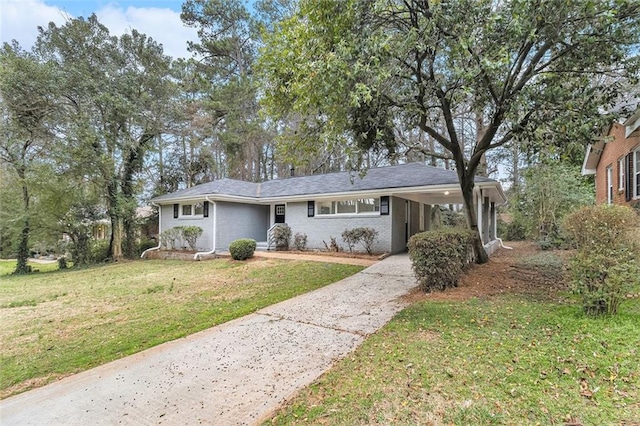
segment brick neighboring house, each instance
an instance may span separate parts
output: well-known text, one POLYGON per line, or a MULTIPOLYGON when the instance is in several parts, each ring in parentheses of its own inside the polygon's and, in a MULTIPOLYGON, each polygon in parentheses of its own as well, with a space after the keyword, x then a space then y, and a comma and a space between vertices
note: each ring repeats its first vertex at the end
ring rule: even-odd
POLYGON ((596 204, 614 204, 632 206, 640 205, 640 107, 623 124, 614 123, 604 132, 602 140, 588 146, 582 169, 582 175, 595 175, 596 199, 596 204))

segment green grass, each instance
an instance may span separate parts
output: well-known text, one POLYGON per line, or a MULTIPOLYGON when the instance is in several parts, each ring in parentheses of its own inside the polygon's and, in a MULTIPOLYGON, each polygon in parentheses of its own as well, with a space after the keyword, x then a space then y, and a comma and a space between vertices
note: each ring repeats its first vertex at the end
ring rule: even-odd
POLYGON ((264 260, 238 262, 221 260, 199 262, 167 261, 142 261, 118 263, 78 270, 68 270, 19 276, 7 275, 0 277, 0 314, 2 321, 0 332, 0 396, 4 397, 148 348, 210 327, 247 314, 264 307, 339 280, 360 270, 361 266, 299 261, 264 260))
POLYGON ((530 297, 511 295, 487 299, 472 299, 465 302, 421 301, 397 315, 395 319, 368 340, 356 351, 306 390, 266 424, 321 424, 342 425, 375 424, 422 425, 561 425, 568 423, 591 425, 638 425, 640 421, 640 299, 628 300, 617 316, 592 319, 583 316, 581 308, 550 301, 532 301, 530 297))
MULTIPOLYGON (((50 272, 58 270, 58 263, 56 262, 43 264, 41 263, 27 262, 32 267, 34 271, 41 272, 50 272)), ((0 260, 0 278, 5 275, 12 274, 15 269, 16 265, 16 260, 0 260)))

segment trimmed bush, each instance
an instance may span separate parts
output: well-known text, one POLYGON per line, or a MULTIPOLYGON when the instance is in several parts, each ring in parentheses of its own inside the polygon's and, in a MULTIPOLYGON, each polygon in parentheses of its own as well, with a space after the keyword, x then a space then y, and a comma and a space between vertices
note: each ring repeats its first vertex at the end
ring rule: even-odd
POLYGON ((633 236, 640 224, 637 214, 630 208, 622 206, 612 206, 601 205, 583 208, 569 215, 565 221, 565 231, 578 251, 570 262, 573 290, 582 297, 583 308, 586 314, 593 316, 615 314, 624 297, 640 288, 640 246, 633 236))
POLYGON ((273 233, 273 241, 275 244, 277 250, 288 250, 292 232, 290 227, 285 224, 281 224, 274 228, 273 233))
POLYGON ((429 231, 416 234, 409 239, 408 248, 413 270, 421 289, 426 292, 430 292, 434 290, 443 290, 456 286, 461 275, 473 261, 473 248, 474 234, 468 230, 453 228, 445 228, 437 230, 429 231))
POLYGON ((306 249, 308 238, 306 234, 296 233, 294 237, 293 244, 296 249, 297 250, 301 251, 306 249))
POLYGON ((328 244, 323 239, 323 243, 327 251, 334 252, 340 252, 342 251, 342 247, 337 243, 337 241, 336 237, 330 236, 330 244, 328 244))
POLYGON ((369 254, 373 254, 373 245, 377 240, 378 235, 378 231, 372 228, 364 227, 366 228, 360 228, 360 242, 365 250, 369 254))
POLYGON ((164 231, 160 234, 160 238, 162 246, 166 248, 166 249, 175 250, 178 244, 178 240, 180 239, 182 234, 181 227, 174 227, 164 231))
POLYGON ((344 230, 341 236, 343 240, 348 247, 351 253, 356 244, 361 243, 363 247, 368 254, 372 254, 372 249, 373 245, 377 239, 378 231, 372 228, 365 227, 362 227, 349 230, 344 230))
POLYGON ((192 251, 196 251, 196 240, 202 235, 203 231, 202 227, 195 226, 186 226, 182 228, 182 236, 187 242, 189 246, 192 251))
POLYGON ((350 252, 353 252, 353 249, 360 239, 358 228, 357 228, 350 230, 346 229, 343 231, 341 235, 344 242, 348 247, 350 252))
POLYGON ((252 239, 239 239, 232 242, 229 247, 229 251, 231 255, 234 260, 245 260, 252 257, 256 248, 256 241, 252 239))

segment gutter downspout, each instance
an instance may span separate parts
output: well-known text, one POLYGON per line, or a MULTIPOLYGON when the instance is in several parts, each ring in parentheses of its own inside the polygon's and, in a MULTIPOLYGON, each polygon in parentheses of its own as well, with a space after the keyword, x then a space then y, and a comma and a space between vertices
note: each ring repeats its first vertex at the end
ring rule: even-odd
POLYGON ((141 254, 141 259, 144 259, 146 254, 151 251, 158 250, 161 248, 162 242, 160 237, 161 231, 161 216, 162 208, 161 206, 157 204, 152 202, 151 204, 156 207, 158 208, 159 219, 158 226, 158 246, 147 249, 141 254))
POLYGON ((212 244, 212 250, 205 252, 198 252, 194 254, 193 260, 200 260, 200 255, 207 255, 214 254, 216 250, 216 238, 217 216, 217 205, 215 201, 210 200, 208 196, 205 196, 205 199, 209 202, 213 204, 213 221, 212 244))

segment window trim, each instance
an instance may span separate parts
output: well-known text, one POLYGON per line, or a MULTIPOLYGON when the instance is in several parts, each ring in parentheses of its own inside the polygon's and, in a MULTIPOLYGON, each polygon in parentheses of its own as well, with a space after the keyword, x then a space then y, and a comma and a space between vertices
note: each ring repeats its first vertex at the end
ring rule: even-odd
POLYGON ((625 158, 623 155, 618 161, 618 191, 624 191, 625 187, 625 158))
POLYGON ((202 219, 207 216, 204 215, 206 209, 205 205, 206 201, 196 201, 198 202, 182 203, 179 204, 178 213, 179 211, 178 219, 202 219), (185 206, 190 206, 192 214, 183 214, 185 206), (201 205, 201 209, 202 213, 196 215, 196 206, 201 205))
POLYGON ((384 196, 380 197, 380 215, 390 215, 390 197, 388 196, 384 196))
POLYGON ((613 202, 613 186, 614 188, 613 179, 613 165, 611 164, 606 167, 606 188, 607 200, 607 204, 611 205, 613 202))
POLYGON ((318 207, 315 212, 315 217, 341 217, 356 216, 360 217, 371 216, 377 216, 381 215, 381 197, 357 197, 359 198, 340 199, 336 199, 317 201, 318 207), (347 201, 355 201, 355 212, 337 213, 334 203, 344 202, 347 201), (357 202, 361 200, 374 200, 374 206, 377 199, 377 204, 378 210, 360 212, 358 207, 361 203, 357 202), (331 203, 331 210, 334 213, 321 213, 322 203, 331 203))

